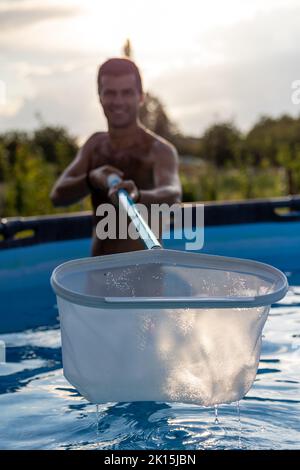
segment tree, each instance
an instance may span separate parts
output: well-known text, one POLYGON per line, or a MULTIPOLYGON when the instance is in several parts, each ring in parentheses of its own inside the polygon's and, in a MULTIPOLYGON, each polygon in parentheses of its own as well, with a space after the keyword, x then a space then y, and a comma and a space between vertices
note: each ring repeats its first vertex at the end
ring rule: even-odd
POLYGON ((25 132, 19 131, 10 131, 0 136, 0 142, 5 150, 7 158, 7 164, 12 167, 15 163, 17 150, 20 145, 25 144, 30 144, 30 139, 29 135, 25 132))
POLYGON ((70 135, 65 128, 57 126, 56 127, 44 126, 34 132, 32 141, 33 145, 39 149, 43 154, 46 161, 57 165, 57 173, 60 173, 74 158, 78 150, 78 146, 76 138, 70 135))
POLYGON ((171 139, 178 134, 178 129, 176 125, 171 121, 166 112, 164 107, 159 98, 149 93, 146 93, 144 102, 140 110, 140 120, 147 128, 161 136, 167 139, 173 140, 171 139))
POLYGON ((300 189, 300 144, 284 143, 280 145, 276 155, 277 159, 277 162, 285 168, 286 176, 287 193, 292 195, 299 193, 300 189))
POLYGON ((3 143, 0 142, 0 182, 4 182, 7 177, 8 167, 8 163, 7 152, 3 144, 3 143))
POLYGON ((32 146, 24 143, 18 145, 16 152, 16 157, 14 165, 10 168, 8 178, 6 185, 5 198, 5 212, 3 215, 9 216, 14 215, 20 215, 24 216, 29 215, 51 213, 52 205, 49 197, 49 193, 55 179, 53 166, 43 160, 43 155, 37 149, 33 149, 32 146))
POLYGON ((126 39, 125 43, 123 47, 123 52, 124 56, 128 58, 132 58, 133 56, 131 44, 130 39, 126 39))
POLYGON ((266 162, 270 166, 282 167, 285 170, 287 191, 290 194, 296 194, 300 189, 300 118, 294 118, 287 115, 283 115, 277 119, 266 116, 262 117, 255 125, 248 134, 246 138, 246 142, 248 150, 255 160, 256 163, 266 162))
POLYGON ((241 135, 237 128, 231 123, 219 123, 221 124, 216 124, 207 129, 202 139, 202 157, 217 166, 233 165, 237 161, 241 143, 241 135))
POLYGON ((276 139, 274 139, 274 134, 276 134, 275 128, 277 124, 275 119, 273 119, 267 116, 262 116, 259 120, 248 133, 246 137, 246 146, 249 154, 250 154, 255 165, 262 164, 263 160, 267 161, 271 165, 276 165, 276 139))

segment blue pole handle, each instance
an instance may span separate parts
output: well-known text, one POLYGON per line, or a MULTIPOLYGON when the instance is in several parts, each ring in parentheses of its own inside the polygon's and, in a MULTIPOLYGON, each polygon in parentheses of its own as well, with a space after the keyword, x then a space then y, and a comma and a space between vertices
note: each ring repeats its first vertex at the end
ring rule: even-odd
POLYGON ((122 181, 122 179, 116 174, 111 173, 107 178, 107 183, 109 187, 110 188, 116 185, 122 181))
MULTIPOLYGON (((127 213, 134 225, 138 233, 144 244, 146 249, 150 249, 163 248, 159 242, 154 234, 137 209, 135 204, 131 198, 126 190, 122 188, 118 192, 119 203, 122 207, 127 213)), ((122 179, 118 175, 114 174, 110 174, 107 179, 107 183, 110 188, 116 185, 122 181, 122 179)))

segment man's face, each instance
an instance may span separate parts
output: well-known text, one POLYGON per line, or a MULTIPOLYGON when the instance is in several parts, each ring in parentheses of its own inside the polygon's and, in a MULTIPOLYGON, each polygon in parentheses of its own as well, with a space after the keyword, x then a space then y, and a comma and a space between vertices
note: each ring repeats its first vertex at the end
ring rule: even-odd
POLYGON ((101 79, 101 84, 100 101, 102 105, 104 113, 108 121, 109 126, 115 128, 125 128, 134 123, 138 119, 139 108, 143 101, 143 97, 138 88, 136 78, 132 73, 127 75, 119 76, 104 75, 101 79))

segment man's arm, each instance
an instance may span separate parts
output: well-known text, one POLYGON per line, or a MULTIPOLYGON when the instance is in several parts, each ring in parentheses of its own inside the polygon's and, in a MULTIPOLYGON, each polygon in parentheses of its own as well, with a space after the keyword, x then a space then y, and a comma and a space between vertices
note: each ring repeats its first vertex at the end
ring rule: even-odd
POLYGON ((163 203, 172 204, 181 202, 182 192, 178 171, 179 161, 177 151, 173 145, 158 141, 155 145, 154 182, 155 187, 151 190, 140 190, 140 198, 139 202, 144 204, 155 203, 163 203))
POLYGON ((89 169, 91 153, 94 139, 94 135, 92 135, 78 152, 75 158, 58 179, 51 192, 50 197, 55 206, 66 206, 75 203, 89 194, 89 190, 86 179, 87 173, 89 169))

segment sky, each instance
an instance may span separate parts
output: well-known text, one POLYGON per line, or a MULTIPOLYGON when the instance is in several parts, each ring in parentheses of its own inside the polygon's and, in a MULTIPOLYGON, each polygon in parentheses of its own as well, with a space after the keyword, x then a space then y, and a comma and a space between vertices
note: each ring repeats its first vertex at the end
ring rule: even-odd
POLYGON ((170 117, 185 134, 199 136, 212 123, 233 120, 240 129, 247 131, 261 115, 279 116, 285 112, 295 116, 300 114, 300 105, 292 102, 292 82, 300 79, 300 4, 299 0, 113 0, 60 0, 0 0, 0 132, 13 129, 32 130, 41 124, 65 126, 82 141, 92 133, 107 128, 98 100, 96 82, 97 67, 107 58, 120 55, 126 38, 131 40, 134 58, 142 73, 145 89, 161 99, 170 117))

